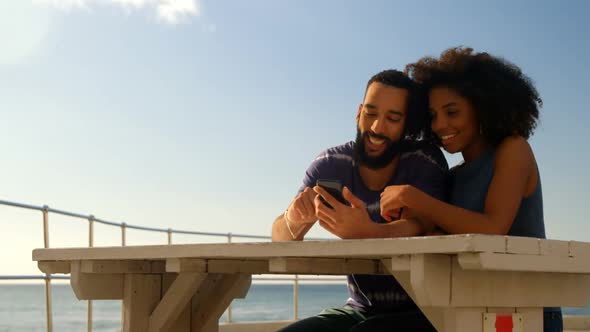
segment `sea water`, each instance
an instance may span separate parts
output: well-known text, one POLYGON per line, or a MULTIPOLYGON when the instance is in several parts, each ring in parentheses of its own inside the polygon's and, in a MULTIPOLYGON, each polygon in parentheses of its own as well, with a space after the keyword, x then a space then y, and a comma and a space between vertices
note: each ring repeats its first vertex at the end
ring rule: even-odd
MULTIPOLYGON (((44 284, 0 284, 0 332, 46 331, 45 288, 44 284)), ((233 300, 232 309, 232 322, 258 321, 288 320, 293 318, 293 284, 253 284, 246 298, 233 300)), ((73 332, 86 331, 87 317, 87 301, 81 301, 77 300, 68 284, 53 284, 52 288, 53 326, 54 331, 73 332)), ((348 296, 345 284, 299 284, 298 310, 300 318, 311 316, 319 312, 324 308, 341 306, 346 300, 348 296)), ((121 301, 101 301, 93 301, 93 331, 100 332, 112 332, 119 331, 121 326, 121 301)), ((563 308, 564 314, 577 315, 590 315, 590 307, 584 308, 563 308)), ((227 321, 227 313, 220 320, 227 321)))

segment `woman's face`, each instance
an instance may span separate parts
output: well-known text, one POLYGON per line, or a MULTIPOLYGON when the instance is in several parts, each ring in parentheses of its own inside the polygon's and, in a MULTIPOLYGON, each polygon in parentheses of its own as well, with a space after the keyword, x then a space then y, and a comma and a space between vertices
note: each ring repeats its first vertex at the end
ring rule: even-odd
POLYGON ((430 90, 429 98, 429 106, 432 119, 431 125, 433 131, 439 138, 445 150, 450 153, 462 152, 465 160, 467 161, 476 157, 484 149, 485 145, 484 141, 479 129, 479 124, 476 118, 476 114, 470 102, 450 88, 444 87, 437 87, 430 90))

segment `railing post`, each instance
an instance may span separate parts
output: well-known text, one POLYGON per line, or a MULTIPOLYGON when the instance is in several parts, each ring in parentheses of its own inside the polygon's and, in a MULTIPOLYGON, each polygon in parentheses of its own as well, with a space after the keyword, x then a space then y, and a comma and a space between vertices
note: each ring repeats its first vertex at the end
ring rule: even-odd
MULTIPOLYGON (((230 302, 227 309, 228 319, 227 323, 232 323, 232 302, 230 302)), ((232 234, 231 232, 227 234, 228 243, 230 243, 232 242, 232 234)))
POLYGON ((167 233, 167 237, 168 245, 171 245, 172 243, 172 229, 170 228, 168 228, 167 233))
MULTIPOLYGON (((51 274, 46 274, 45 281, 45 287, 46 307, 47 329, 48 332, 53 332, 52 315, 52 304, 51 281, 51 274)), ((49 236, 48 217, 49 207, 45 204, 42 211, 43 215, 43 221, 44 243, 44 248, 49 248, 49 236)))
POLYGON ((298 320, 298 293, 299 279, 298 275, 295 275, 294 282, 293 294, 294 316, 294 320, 298 320))
MULTIPOLYGON (((92 332, 93 313, 92 304, 93 304, 92 300, 88 300, 87 303, 87 330, 88 332, 92 332)), ((89 241, 88 243, 89 247, 93 247, 94 239, 94 223, 95 217, 91 214, 88 219, 89 225, 89 241)))

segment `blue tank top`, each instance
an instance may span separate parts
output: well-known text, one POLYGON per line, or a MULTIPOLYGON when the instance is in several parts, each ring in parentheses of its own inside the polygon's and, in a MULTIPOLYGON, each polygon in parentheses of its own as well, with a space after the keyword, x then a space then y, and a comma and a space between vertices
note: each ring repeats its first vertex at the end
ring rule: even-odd
MULTIPOLYGON (((487 195, 488 189, 494 174, 495 149, 488 149, 474 160, 468 163, 455 167, 450 171, 451 191, 449 196, 451 204, 476 212, 483 212, 487 195)), ((539 175, 536 189, 530 196, 523 198, 520 204, 519 209, 513 223, 507 235, 540 238, 545 238, 545 232, 543 211, 542 188, 539 175)))
MULTIPOLYGON (((451 204, 476 212, 483 213, 488 190, 494 173, 495 149, 488 149, 474 160, 470 162, 454 167, 450 172, 450 193, 449 198, 451 204)), ((533 193, 528 197, 522 199, 517 214, 511 227, 506 235, 516 236, 542 238, 546 238, 544 223, 542 193, 542 187, 539 175, 537 185, 533 193)), ((558 307, 545 307, 544 312, 558 312, 562 309, 558 307)))

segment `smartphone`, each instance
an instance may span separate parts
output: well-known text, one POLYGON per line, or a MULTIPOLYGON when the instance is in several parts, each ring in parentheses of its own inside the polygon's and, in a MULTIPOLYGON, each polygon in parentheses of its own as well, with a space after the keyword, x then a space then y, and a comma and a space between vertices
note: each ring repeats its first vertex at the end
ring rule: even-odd
MULTIPOLYGON (((321 180, 317 180, 316 184, 326 190, 329 194, 340 202, 346 205, 350 205, 343 196, 342 191, 343 187, 341 181, 335 180, 319 179, 321 180)), ((320 196, 320 200, 329 208, 334 208, 330 204, 325 201, 323 197, 320 196)))

